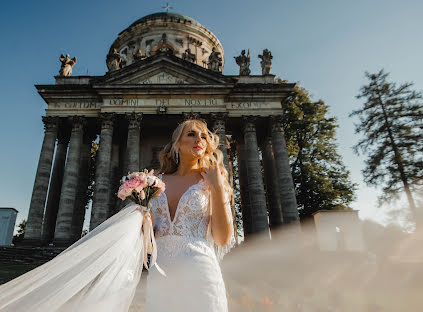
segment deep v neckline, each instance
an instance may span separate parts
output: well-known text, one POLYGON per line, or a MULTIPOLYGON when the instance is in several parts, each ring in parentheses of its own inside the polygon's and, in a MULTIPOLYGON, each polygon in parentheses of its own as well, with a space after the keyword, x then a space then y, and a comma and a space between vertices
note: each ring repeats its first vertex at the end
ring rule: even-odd
MULTIPOLYGON (((191 189, 195 186, 199 184, 205 179, 201 178, 197 183, 193 184, 186 189, 186 190, 181 196, 178 201, 174 216, 172 221, 170 214, 170 211, 168 199, 166 192, 167 191, 163 191, 164 197, 166 201, 167 210, 166 208, 168 218, 170 223, 173 224, 176 219, 179 208, 181 201, 183 198, 188 192, 191 189)), ((162 179, 163 174, 160 174, 160 179, 162 179)))

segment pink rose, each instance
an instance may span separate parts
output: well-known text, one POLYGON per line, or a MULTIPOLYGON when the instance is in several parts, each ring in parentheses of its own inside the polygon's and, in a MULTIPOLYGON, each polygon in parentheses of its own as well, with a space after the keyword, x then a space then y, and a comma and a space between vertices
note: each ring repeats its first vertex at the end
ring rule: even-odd
POLYGON ((158 197, 165 189, 165 185, 163 181, 158 178, 156 179, 156 183, 155 187, 156 187, 159 189, 154 193, 153 198, 154 198, 158 197))
POLYGON ((124 187, 130 189, 136 189, 142 186, 143 189, 146 185, 146 180, 139 177, 135 177, 133 178, 129 180, 124 183, 124 187))
POLYGON ((124 184, 120 186, 118 192, 118 197, 123 200, 131 194, 132 190, 133 189, 129 189, 125 187, 125 184, 124 184))

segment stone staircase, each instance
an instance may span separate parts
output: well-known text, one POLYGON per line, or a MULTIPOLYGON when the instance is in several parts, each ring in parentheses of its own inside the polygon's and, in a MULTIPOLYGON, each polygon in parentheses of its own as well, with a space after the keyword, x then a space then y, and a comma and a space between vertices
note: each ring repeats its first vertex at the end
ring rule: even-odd
POLYGON ((6 247, 2 246, 0 249, 0 265, 21 264, 41 265, 49 261, 66 249, 62 247, 6 247))

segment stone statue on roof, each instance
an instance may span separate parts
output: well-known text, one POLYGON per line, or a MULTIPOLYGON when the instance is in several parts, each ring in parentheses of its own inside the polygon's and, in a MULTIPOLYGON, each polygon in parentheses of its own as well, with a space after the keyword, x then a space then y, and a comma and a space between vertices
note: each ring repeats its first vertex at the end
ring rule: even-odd
POLYGON ((118 70, 122 67, 120 67, 122 60, 122 59, 116 48, 114 48, 112 53, 109 53, 107 56, 107 61, 106 59, 107 65, 107 66, 110 72, 118 70))
POLYGON ((271 53, 268 49, 264 49, 263 51, 263 55, 261 55, 257 56, 263 60, 260 62, 262 69, 262 75, 269 75, 272 65, 272 61, 273 57, 271 53))
POLYGON ((214 46, 208 60, 208 69, 215 71, 220 71, 220 67, 222 66, 222 60, 221 53, 217 51, 215 51, 215 47, 214 46))
POLYGON ((236 57, 234 57, 237 65, 241 68, 240 69, 239 75, 242 76, 246 76, 250 75, 250 71, 251 72, 249 68, 250 64, 250 54, 248 49, 248 53, 247 57, 245 54, 245 50, 242 50, 240 55, 236 57))
POLYGON ((134 60, 138 61, 139 60, 145 60, 143 59, 147 58, 147 56, 143 54, 142 50, 141 49, 140 47, 133 56, 134 60))
POLYGON ((59 75, 63 77, 67 77, 71 76, 72 72, 72 67, 76 64, 77 60, 76 57, 75 57, 71 59, 67 53, 65 57, 62 53, 59 59, 62 64, 61 63, 61 67, 59 71, 59 75))
POLYGON ((188 47, 182 55, 182 57, 183 59, 191 62, 194 63, 196 62, 196 55, 192 53, 191 52, 189 48, 188 47))

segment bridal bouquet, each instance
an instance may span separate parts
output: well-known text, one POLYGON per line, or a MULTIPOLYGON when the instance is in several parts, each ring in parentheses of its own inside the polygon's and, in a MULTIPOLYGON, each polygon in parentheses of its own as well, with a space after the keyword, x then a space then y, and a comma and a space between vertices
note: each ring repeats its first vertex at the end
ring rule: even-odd
POLYGON ((151 209, 150 199, 157 197, 165 190, 165 185, 158 177, 154 176, 154 170, 149 171, 145 169, 141 172, 135 172, 129 173, 121 179, 121 184, 118 191, 117 195, 120 199, 124 200, 127 198, 129 198, 137 204, 146 208, 147 209, 151 209))
POLYGON ((144 250, 143 261, 146 268, 148 269, 148 253, 152 254, 151 265, 155 264, 157 254, 157 250, 152 223, 151 214, 151 205, 150 201, 151 199, 159 196, 165 189, 165 184, 158 177, 154 176, 154 170, 149 171, 145 169, 141 172, 135 172, 129 173, 121 179, 121 183, 117 195, 120 199, 124 200, 128 198, 138 205, 137 209, 140 210, 143 215, 142 228, 144 239, 144 250))

